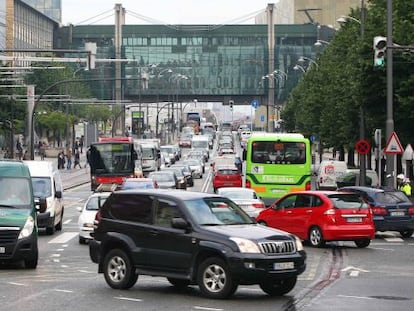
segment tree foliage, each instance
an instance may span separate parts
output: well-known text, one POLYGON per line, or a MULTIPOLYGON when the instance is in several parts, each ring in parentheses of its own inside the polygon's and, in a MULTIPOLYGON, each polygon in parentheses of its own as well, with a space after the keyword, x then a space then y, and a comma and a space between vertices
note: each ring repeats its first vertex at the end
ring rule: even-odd
MULTIPOLYGON (((360 107, 364 110, 366 129, 366 137, 370 138, 376 128, 381 128, 385 134, 386 108, 386 68, 373 68, 373 38, 378 35, 386 36, 387 9, 385 0, 371 0, 368 4, 363 25, 362 32, 360 23, 350 20, 338 31, 333 39, 323 52, 317 55, 318 68, 314 66, 308 70, 296 87, 292 91, 282 115, 287 130, 317 135, 325 147, 336 147, 341 146, 352 148, 360 137, 360 107)), ((394 114, 395 130, 398 134, 403 144, 409 143, 412 136, 410 126, 414 121, 414 96, 412 92, 414 85, 413 67, 414 51, 408 51, 394 50, 394 68, 393 72, 394 82, 394 114)), ((393 0, 393 42, 402 45, 413 45, 414 39, 414 2, 401 0, 393 0)), ((360 19, 360 9, 350 11, 349 16, 360 19)))

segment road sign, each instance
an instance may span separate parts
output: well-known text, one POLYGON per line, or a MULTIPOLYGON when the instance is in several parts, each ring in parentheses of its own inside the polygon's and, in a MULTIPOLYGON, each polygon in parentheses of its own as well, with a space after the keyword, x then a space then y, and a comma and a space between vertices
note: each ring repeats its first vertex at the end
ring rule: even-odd
POLYGON ((386 154, 403 154, 404 152, 404 150, 396 133, 394 132, 393 131, 391 135, 389 138, 385 147, 384 152, 386 154))
POLYGON ((358 153, 359 154, 364 155, 368 154, 371 148, 371 147, 368 141, 362 139, 358 141, 355 146, 356 150, 358 153))
POLYGON ((265 116, 263 115, 260 116, 260 121, 263 122, 265 121, 265 116))
POLYGON ((257 108, 259 104, 257 100, 253 100, 251 103, 252 107, 256 109, 257 109, 257 108))

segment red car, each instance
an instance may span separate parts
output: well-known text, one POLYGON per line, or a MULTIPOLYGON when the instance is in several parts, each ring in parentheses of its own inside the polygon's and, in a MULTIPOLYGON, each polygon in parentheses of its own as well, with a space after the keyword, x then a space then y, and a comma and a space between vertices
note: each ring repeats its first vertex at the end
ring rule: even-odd
POLYGON ((283 230, 294 234, 303 240, 309 241, 312 246, 319 247, 323 246, 326 241, 333 241, 346 240, 354 241, 357 247, 362 248, 368 246, 375 235, 375 228, 372 213, 369 207, 358 194, 352 193, 333 191, 302 191, 288 194, 278 200, 270 207, 260 212, 256 218, 259 223, 271 227, 283 230))
POLYGON ((215 193, 218 188, 227 187, 242 187, 242 177, 237 167, 234 165, 223 166, 219 165, 215 165, 214 167, 213 178, 213 189, 215 193))

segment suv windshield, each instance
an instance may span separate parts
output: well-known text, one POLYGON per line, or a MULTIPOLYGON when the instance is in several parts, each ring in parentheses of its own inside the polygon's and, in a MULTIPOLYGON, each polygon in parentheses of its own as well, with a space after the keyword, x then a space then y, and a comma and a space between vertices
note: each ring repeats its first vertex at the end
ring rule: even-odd
POLYGON ((246 224, 251 224, 255 222, 243 211, 236 204, 229 200, 220 198, 211 198, 209 199, 203 199, 191 200, 185 201, 185 205, 195 222, 200 225, 219 225, 246 224))

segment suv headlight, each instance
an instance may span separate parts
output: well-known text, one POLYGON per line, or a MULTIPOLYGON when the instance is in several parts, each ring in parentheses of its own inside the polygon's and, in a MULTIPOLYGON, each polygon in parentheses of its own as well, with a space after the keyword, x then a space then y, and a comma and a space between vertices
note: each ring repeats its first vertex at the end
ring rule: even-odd
POLYGON ((295 239, 296 247, 297 251, 302 251, 304 250, 303 245, 300 239, 296 236, 295 235, 295 239))
POLYGON ((229 239, 236 243, 241 253, 260 253, 260 251, 258 245, 252 241, 247 239, 240 238, 234 237, 232 237, 229 239))
POLYGON ((29 216, 26 221, 25 224, 20 232, 18 239, 26 238, 26 237, 30 236, 33 232, 35 225, 34 220, 32 216, 29 216))

